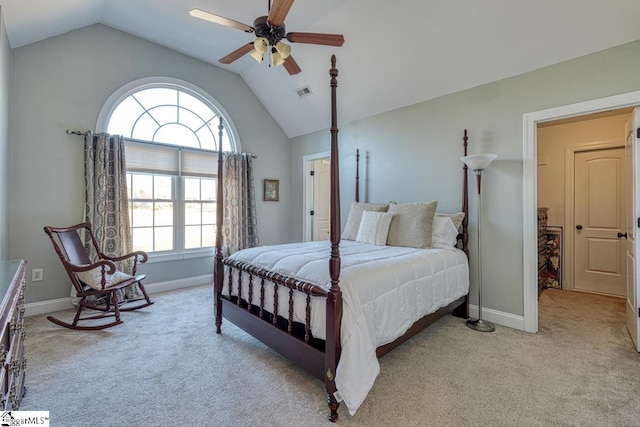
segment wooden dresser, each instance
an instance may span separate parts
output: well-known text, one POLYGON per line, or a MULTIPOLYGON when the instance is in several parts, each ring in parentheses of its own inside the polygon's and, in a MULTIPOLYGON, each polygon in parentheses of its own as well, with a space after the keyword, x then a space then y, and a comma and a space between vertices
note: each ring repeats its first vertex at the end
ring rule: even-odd
POLYGON ((24 340, 26 336, 24 324, 24 301, 26 261, 18 260, 16 261, 0 261, 0 297, 2 301, 0 305, 0 325, 2 329, 0 333, 0 391, 1 405, 4 410, 18 410, 25 391, 24 383, 27 360, 24 353, 24 340))
POLYGON ((550 253, 547 243, 548 238, 547 231, 547 214, 548 208, 538 208, 538 287, 538 296, 547 285, 550 253))

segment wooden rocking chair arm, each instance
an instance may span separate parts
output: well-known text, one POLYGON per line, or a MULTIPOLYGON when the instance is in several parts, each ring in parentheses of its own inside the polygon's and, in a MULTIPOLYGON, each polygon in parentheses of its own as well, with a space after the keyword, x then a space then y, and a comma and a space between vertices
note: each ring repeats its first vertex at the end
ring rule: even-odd
POLYGON ((146 252, 142 251, 136 251, 131 253, 120 256, 109 256, 102 254, 101 255, 102 258, 112 261, 121 261, 132 257, 136 257, 136 262, 144 263, 148 261, 148 256, 146 252))
POLYGON ((95 263, 86 265, 77 265, 69 263, 65 261, 65 264, 69 270, 75 273, 87 271, 92 270, 96 268, 100 268, 104 265, 106 274, 114 274, 116 270, 116 266, 112 261, 108 260, 101 260, 95 263))

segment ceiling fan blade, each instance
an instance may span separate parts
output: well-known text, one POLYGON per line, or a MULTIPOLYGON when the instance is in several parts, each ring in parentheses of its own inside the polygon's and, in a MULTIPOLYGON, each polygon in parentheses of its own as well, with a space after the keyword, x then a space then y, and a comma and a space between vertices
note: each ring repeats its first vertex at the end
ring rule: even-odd
POLYGON ((294 1, 295 0, 274 0, 270 10, 267 18, 267 22, 273 26, 281 26, 284 22, 287 15, 294 1))
POLYGON ((225 64, 230 64, 246 54, 250 52, 254 49, 253 43, 249 43, 237 49, 219 60, 220 63, 225 64))
POLYGON ((298 65, 291 55, 284 60, 283 66, 291 76, 299 73, 302 71, 298 65))
POLYGON ((200 9, 195 8, 190 10, 190 15, 197 18, 220 24, 225 26, 242 30, 246 32, 254 32, 254 28, 246 24, 236 21, 217 15, 205 11, 200 9))
POLYGON ((287 40, 293 43, 302 43, 323 45, 334 46, 342 46, 344 42, 344 38, 343 35, 337 34, 308 33, 304 32, 293 32, 286 35, 287 40))

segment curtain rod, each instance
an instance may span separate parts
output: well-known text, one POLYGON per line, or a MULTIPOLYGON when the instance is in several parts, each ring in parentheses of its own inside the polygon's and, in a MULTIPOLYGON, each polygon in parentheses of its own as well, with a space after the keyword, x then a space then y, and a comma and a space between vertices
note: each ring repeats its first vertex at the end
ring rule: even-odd
MULTIPOLYGON (((216 151, 218 150, 208 150, 200 148, 183 146, 173 144, 163 143, 158 143, 150 141, 141 140, 129 138, 123 138, 127 141, 138 143, 160 146, 167 146, 179 149, 186 149, 198 151, 209 152, 216 151)), ((89 131, 82 131, 67 129, 66 132, 69 135, 85 136, 89 131)), ((251 155, 252 158, 257 159, 256 155, 248 153, 245 153, 251 155)))

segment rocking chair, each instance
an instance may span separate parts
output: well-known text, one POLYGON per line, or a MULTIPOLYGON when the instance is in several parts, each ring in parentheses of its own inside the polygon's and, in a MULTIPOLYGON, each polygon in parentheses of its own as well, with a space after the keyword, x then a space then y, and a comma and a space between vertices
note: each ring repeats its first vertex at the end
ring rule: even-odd
POLYGON ((48 315, 48 320, 60 326, 78 330, 100 330, 122 323, 119 312, 136 310, 153 304, 148 295, 142 283, 146 275, 136 275, 137 263, 144 263, 149 259, 144 251, 137 251, 121 256, 114 257, 105 255, 99 248, 90 223, 86 222, 72 226, 59 228, 47 226, 43 229, 51 240, 56 251, 71 281, 79 301, 77 307, 77 312, 71 324, 48 315), (95 263, 91 262, 79 235, 81 230, 89 234, 99 260, 95 263), (120 302, 118 292, 124 288, 132 285, 137 286, 141 294, 141 298, 131 301, 120 302), (126 260, 133 257, 132 276, 116 269, 114 262, 126 260), (85 308, 98 311, 101 313, 82 317, 81 314, 85 308), (91 320, 106 318, 114 316, 113 321, 106 323, 91 320))

